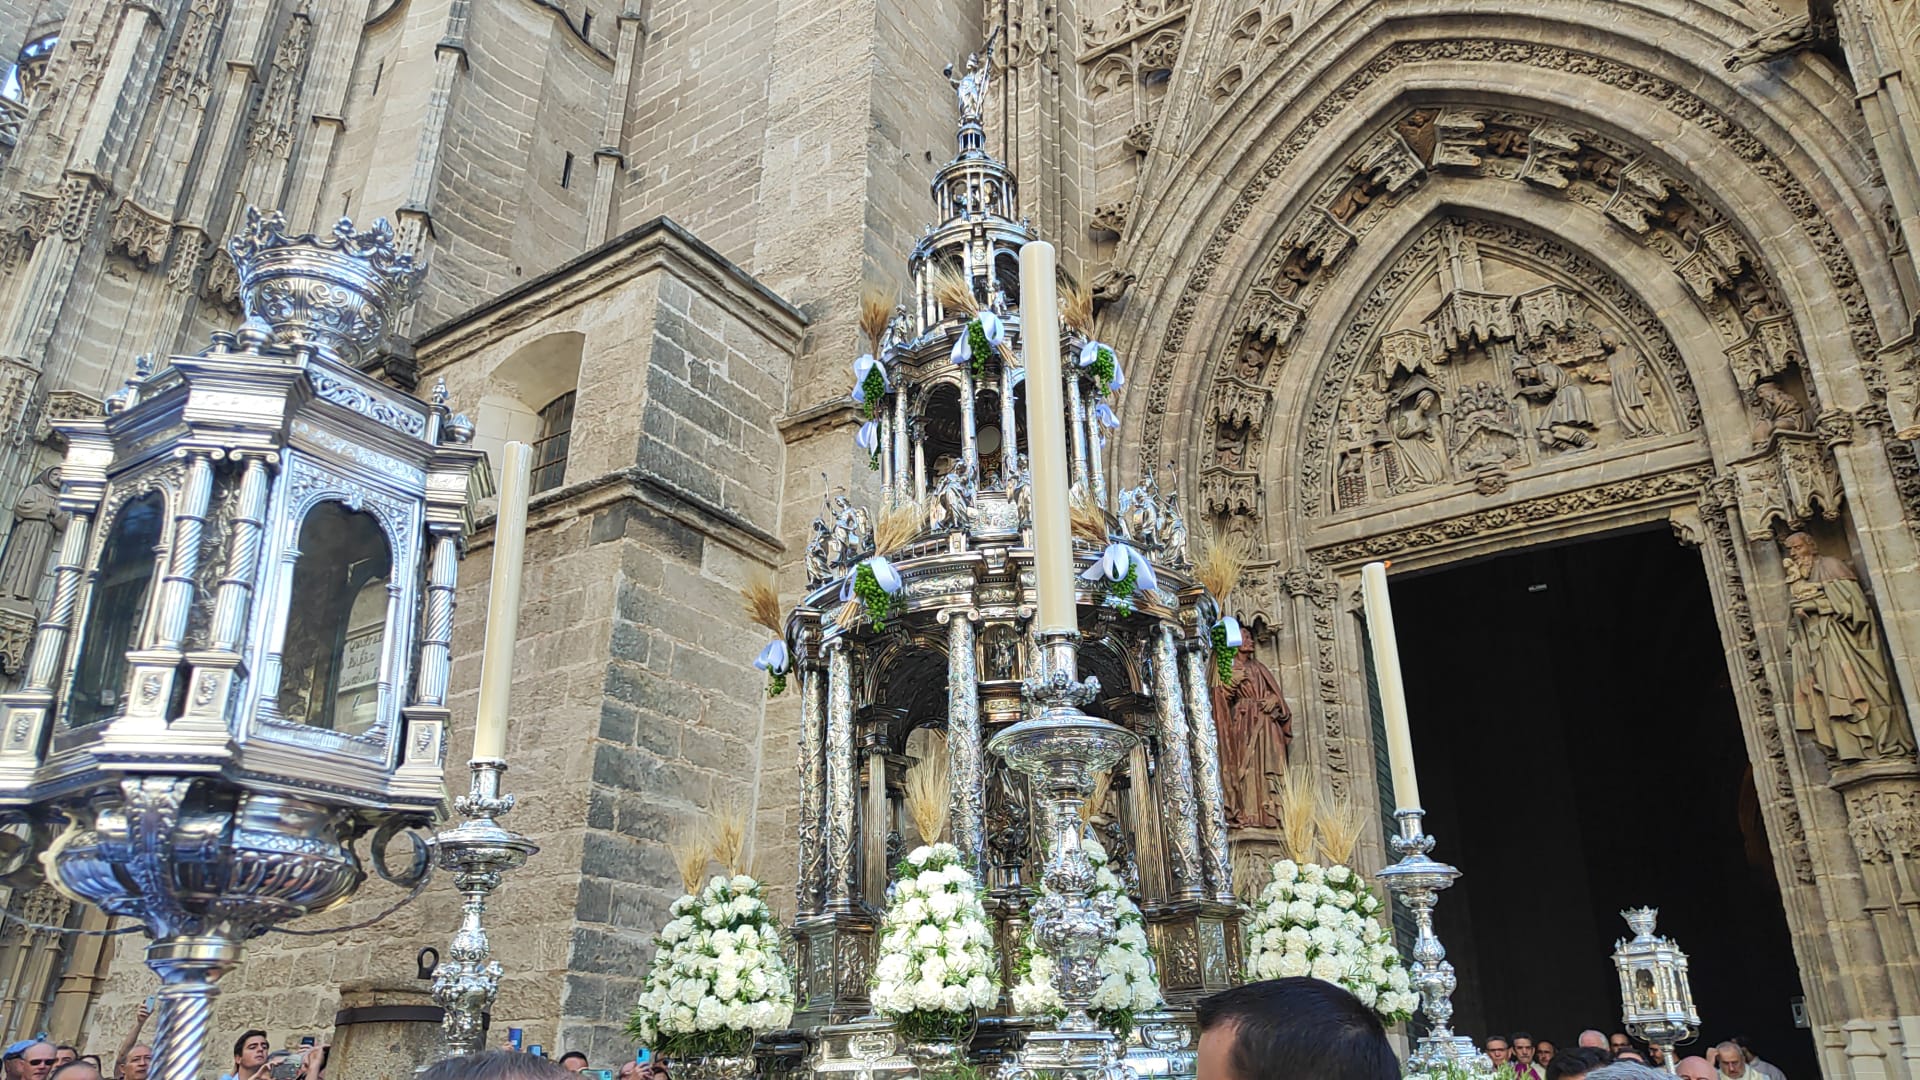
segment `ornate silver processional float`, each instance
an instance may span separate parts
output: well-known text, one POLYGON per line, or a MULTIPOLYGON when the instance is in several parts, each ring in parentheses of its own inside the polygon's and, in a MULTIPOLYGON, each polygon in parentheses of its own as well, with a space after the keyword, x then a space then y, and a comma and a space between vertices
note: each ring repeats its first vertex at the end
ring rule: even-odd
POLYGON ((1009 995, 980 1020, 973 1055, 1037 1075, 1092 1076, 1114 1067, 1122 1049, 1085 1014, 1094 957, 1114 924, 1086 895, 1094 874, 1081 847, 1082 827, 1094 830, 1145 913, 1168 1011, 1137 1024, 1126 1059, 1145 1074, 1192 1071, 1191 1003, 1234 982, 1241 949, 1211 698, 1219 604, 1192 577, 1182 515, 1149 474, 1128 490, 1108 490, 1104 431, 1117 423, 1106 397, 1123 379, 1110 350, 1088 338, 1089 310, 1062 332, 1052 263, 1026 268, 1019 254, 1034 234, 1016 215, 1016 177, 985 151, 981 115, 988 65, 975 60, 959 80, 958 152, 931 184, 939 219, 908 256, 912 304, 868 314, 873 351, 853 366, 862 415, 856 470, 871 469, 880 495, 875 513, 831 493, 806 554, 809 592, 788 617, 785 641, 801 701, 802 820, 797 923, 799 992, 794 1026, 811 1036, 815 1073, 906 1070, 886 1021, 871 1019, 867 986, 892 864, 912 841, 902 812, 906 772, 931 731, 944 733, 952 840, 984 885, 1008 988, 1027 928, 1058 962, 1066 1018, 1056 1024, 1014 1016, 1009 995), (1058 591, 1050 603, 1039 566, 1058 562, 1058 591), (1079 360, 1051 380, 1030 381, 1030 369, 1061 371, 1061 351, 1079 360), (1036 905, 1031 887, 1044 881, 1052 895, 1036 905), (1045 513, 1059 515, 1053 529, 1035 527, 1045 513))
POLYGON ((216 332, 205 350, 154 366, 144 359, 99 418, 56 421, 69 446, 61 472, 60 509, 72 516, 55 571, 53 603, 37 630, 24 685, 5 697, 0 742, 0 801, 16 834, 30 832, 13 869, 42 845, 48 879, 64 893, 145 925, 148 963, 162 979, 152 1074, 158 1080, 198 1077, 219 978, 238 962, 243 943, 280 923, 344 903, 366 878, 355 842, 371 833, 373 865, 387 879, 415 884, 427 869, 419 844, 410 866, 390 873, 382 853, 397 831, 431 824, 445 799, 442 766, 456 573, 475 500, 488 494, 489 473, 465 420, 450 413, 442 391, 425 403, 361 373, 358 362, 383 339, 388 313, 417 289, 422 270, 396 251, 384 222, 363 233, 344 220, 326 237, 288 235, 281 217, 249 211, 248 229, 231 243, 248 317, 237 333, 216 332))
POLYGON ((1676 1073, 1675 1045, 1695 1038, 1701 1022, 1692 998, 1688 972, 1688 958, 1669 938, 1654 933, 1658 910, 1646 907, 1621 911, 1634 937, 1617 941, 1614 959, 1620 982, 1623 1024, 1630 1033, 1661 1050, 1665 1072, 1676 1073))

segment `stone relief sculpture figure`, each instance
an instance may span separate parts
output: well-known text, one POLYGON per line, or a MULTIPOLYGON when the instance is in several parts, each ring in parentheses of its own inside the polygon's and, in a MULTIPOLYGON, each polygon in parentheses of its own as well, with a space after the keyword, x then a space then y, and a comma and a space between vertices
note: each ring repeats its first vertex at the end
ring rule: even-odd
POLYGON ((59 506, 61 472, 58 466, 43 470, 18 498, 12 508, 13 524, 0 557, 0 603, 22 602, 30 608, 38 591, 47 554, 56 533, 65 526, 69 516, 59 506))
POLYGON ((1776 383, 1762 380, 1754 388, 1753 410, 1756 418, 1752 431, 1752 443, 1757 448, 1764 447, 1772 441, 1774 433, 1779 431, 1802 432, 1808 430, 1805 408, 1800 402, 1776 383))
POLYGON ((1250 640, 1241 647, 1235 662, 1235 680, 1230 687, 1216 688, 1213 702, 1228 823, 1234 827, 1276 828, 1280 826, 1278 784, 1285 774, 1292 718, 1276 675, 1258 659, 1250 640))
POLYGON ((1626 437, 1637 438, 1657 435, 1662 433, 1651 409, 1653 382, 1651 370, 1639 350, 1609 330, 1601 333, 1601 344, 1606 353, 1606 363, 1593 368, 1593 377, 1610 385, 1616 416, 1626 437))
POLYGON ((1590 448, 1596 444, 1587 432, 1596 429, 1584 390, 1569 373, 1551 361, 1523 357, 1514 371, 1520 395, 1544 407, 1535 425, 1537 440, 1544 449, 1578 450, 1590 448))
POLYGON ((964 72, 956 79, 952 63, 946 66, 944 73, 956 92, 962 122, 979 123, 983 121, 985 101, 991 79, 992 51, 998 32, 997 26, 983 46, 983 52, 969 55, 964 72))
POLYGON ((1888 662, 1883 654, 1874 613, 1850 564, 1840 558, 1819 555, 1817 542, 1809 534, 1797 532, 1787 536, 1785 565, 1795 622, 1793 651, 1797 676, 1794 686, 1795 726, 1843 762, 1913 756, 1916 745, 1906 720, 1896 712, 1888 662))
POLYGON ((1514 402, 1486 380, 1479 380, 1474 386, 1462 389, 1456 400, 1453 432, 1455 461, 1462 468, 1469 471, 1503 466, 1523 455, 1524 430, 1514 402))
POLYGON ((1423 376, 1416 376, 1403 387, 1392 405, 1389 422, 1398 469, 1396 489, 1402 491, 1441 482, 1446 476, 1446 455, 1440 436, 1440 400, 1437 387, 1423 376))

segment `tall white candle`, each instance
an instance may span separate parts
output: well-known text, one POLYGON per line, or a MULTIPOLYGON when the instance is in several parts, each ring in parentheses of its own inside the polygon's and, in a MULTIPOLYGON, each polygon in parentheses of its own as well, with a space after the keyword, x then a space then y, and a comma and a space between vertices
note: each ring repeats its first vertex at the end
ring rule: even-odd
POLYGON ((1366 563, 1362 571, 1363 601, 1377 687, 1383 715, 1396 810, 1417 809, 1421 806, 1409 726, 1407 705, 1388 590, 1385 562, 1366 563))
POLYGON ((1032 512, 1035 541, 1037 604, 1036 627, 1037 631, 1077 631, 1068 495, 1069 478, 1063 396, 1055 250, 1050 243, 1035 241, 1020 247, 1022 342, 1026 368, 1028 444, 1032 489, 1032 512))
POLYGON ((513 662, 519 614, 532 450, 525 442, 507 442, 503 452, 485 637, 473 753, 474 759, 504 759, 513 662))

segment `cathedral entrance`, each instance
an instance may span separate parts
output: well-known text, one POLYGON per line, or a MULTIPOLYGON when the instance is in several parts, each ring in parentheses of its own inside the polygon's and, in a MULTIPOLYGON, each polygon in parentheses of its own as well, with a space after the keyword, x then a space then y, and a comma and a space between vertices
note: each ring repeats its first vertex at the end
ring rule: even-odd
POLYGON ((1647 904, 1659 908, 1659 927, 1691 956, 1691 980, 1704 1031, 1683 1054, 1740 1033, 1791 1077, 1815 1076, 1814 1043, 1794 1019, 1801 986, 1703 566, 1663 528, 1522 551, 1394 581, 1395 606, 1424 796, 1442 857, 1466 873, 1438 906, 1439 932, 1459 972, 1456 1028, 1477 1035, 1520 1030, 1570 1046, 1582 1028, 1618 1029, 1619 1000, 1611 950, 1628 931, 1618 911, 1647 904))

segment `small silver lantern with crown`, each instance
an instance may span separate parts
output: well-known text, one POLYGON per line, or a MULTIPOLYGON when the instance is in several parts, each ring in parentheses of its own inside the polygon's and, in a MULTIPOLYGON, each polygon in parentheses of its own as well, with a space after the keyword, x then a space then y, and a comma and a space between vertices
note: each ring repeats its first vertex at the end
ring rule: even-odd
POLYGON ((445 798, 442 763, 456 571, 477 499, 489 494, 489 473, 465 420, 450 413, 442 390, 424 402, 362 373, 393 312, 416 292, 423 270, 396 249, 385 221, 362 233, 344 219, 328 236, 290 235, 280 215, 249 211, 247 229, 230 243, 248 316, 237 333, 217 332, 200 353, 141 363, 101 417, 56 421, 67 442, 59 503, 72 518, 56 565, 53 601, 37 632, 23 686, 0 699, 0 806, 12 831, 33 837, 4 870, 23 871, 37 843, 50 882, 66 894, 145 924, 148 963, 161 978, 153 1079, 198 1077, 218 979, 238 962, 242 944, 279 923, 343 904, 366 879, 355 841, 371 833, 373 867, 391 880, 416 881, 427 870, 424 843, 407 869, 389 873, 382 852, 394 833, 438 820, 445 798))
POLYGON ((1621 913, 1635 936, 1617 941, 1614 959, 1619 974, 1623 1023, 1630 1033, 1661 1050, 1665 1071, 1674 1073, 1674 1045, 1694 1039, 1701 1021, 1693 1003, 1688 978, 1688 958, 1668 938, 1653 934, 1658 911, 1651 907, 1626 910, 1621 913))

